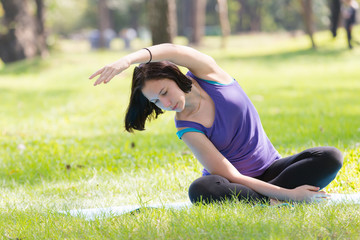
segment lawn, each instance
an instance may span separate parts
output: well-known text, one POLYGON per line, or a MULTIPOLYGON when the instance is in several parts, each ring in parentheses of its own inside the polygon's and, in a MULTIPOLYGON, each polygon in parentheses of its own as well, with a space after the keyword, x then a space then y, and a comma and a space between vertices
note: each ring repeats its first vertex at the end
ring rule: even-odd
MULTIPOLYGON (((130 134, 124 131, 124 113, 127 106, 132 69, 125 72, 108 84, 94 87, 87 77, 100 67, 126 54, 121 48, 121 43, 115 42, 112 51, 89 51, 87 43, 79 41, 60 41, 48 59, 34 59, 0 67, 0 238, 9 239, 235 239, 345 239, 360 239, 360 205, 301 204, 289 207, 254 206, 238 202, 192 207, 184 210, 146 209, 138 213, 88 221, 80 217, 72 217, 58 213, 69 209, 106 207, 133 204, 161 203, 187 201, 187 190, 190 183, 200 175, 201 167, 184 144, 176 136, 172 113, 166 113, 157 120, 146 125, 147 131, 130 134)), ((240 83, 257 108, 268 136, 282 155, 286 156, 310 147, 328 145, 338 147, 344 153, 344 166, 335 180, 325 190, 329 192, 352 193, 360 191, 360 47, 348 51, 343 31, 334 41, 326 31, 315 36, 319 46, 317 50, 309 50, 309 40, 304 36, 290 36, 286 34, 241 35, 229 38, 227 49, 219 49, 220 40, 215 37, 207 37, 199 50, 211 55, 218 63, 240 83)), ((137 41, 134 45, 136 49, 147 46, 146 42, 137 41)), ((360 36, 360 27, 353 33, 360 36)), ((177 43, 183 43, 184 39, 178 38, 177 43)))

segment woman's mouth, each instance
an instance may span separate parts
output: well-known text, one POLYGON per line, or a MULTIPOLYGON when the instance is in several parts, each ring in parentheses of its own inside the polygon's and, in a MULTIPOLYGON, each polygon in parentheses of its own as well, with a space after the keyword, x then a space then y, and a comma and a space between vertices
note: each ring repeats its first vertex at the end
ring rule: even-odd
POLYGON ((176 104, 172 109, 173 111, 177 108, 178 104, 176 104))

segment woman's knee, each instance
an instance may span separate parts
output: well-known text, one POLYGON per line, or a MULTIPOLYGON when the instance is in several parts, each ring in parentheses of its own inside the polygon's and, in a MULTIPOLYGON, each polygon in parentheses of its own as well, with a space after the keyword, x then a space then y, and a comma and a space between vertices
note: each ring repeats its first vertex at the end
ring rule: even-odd
POLYGON ((324 147, 323 156, 328 166, 334 168, 334 170, 340 170, 343 164, 343 156, 341 152, 341 151, 334 147, 324 147))
POLYGON ((197 179, 190 185, 189 190, 189 197, 191 201, 191 202, 195 203, 196 202, 201 202, 203 201, 208 202, 212 201, 217 200, 218 190, 217 188, 224 183, 228 183, 230 182, 226 179, 220 176, 216 175, 207 175, 209 176, 204 176, 197 179))

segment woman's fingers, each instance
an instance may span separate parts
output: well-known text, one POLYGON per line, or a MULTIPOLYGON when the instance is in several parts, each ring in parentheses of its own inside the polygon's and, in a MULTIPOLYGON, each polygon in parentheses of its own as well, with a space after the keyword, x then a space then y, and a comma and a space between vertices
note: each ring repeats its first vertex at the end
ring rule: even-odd
POLYGON ((107 69, 109 68, 104 68, 104 69, 101 74, 99 78, 95 81, 94 86, 95 86, 102 83, 103 82, 107 79, 108 79, 111 74, 111 70, 107 69))
POLYGON ((109 78, 110 75, 111 77, 111 74, 112 70, 107 68, 100 76, 97 80, 94 85, 96 85, 100 84, 109 78))
POLYGON ((88 78, 91 79, 92 79, 97 76, 100 75, 98 79, 95 81, 94 86, 95 86, 102 83, 107 83, 118 74, 125 70, 130 66, 129 62, 125 59, 120 59, 120 60, 105 66, 97 71, 88 78))
POLYGON ((319 202, 327 200, 331 198, 331 197, 332 196, 324 191, 321 191, 317 192, 314 196, 313 194, 312 201, 316 202, 319 202))
POLYGON ((318 193, 320 194, 316 194, 315 197, 318 198, 330 198, 331 196, 329 194, 325 193, 318 193))
POLYGON ((103 80, 104 84, 108 83, 111 79, 115 77, 117 74, 116 72, 113 72, 109 75, 111 76, 108 76, 104 81, 103 80))
POLYGON ((102 68, 98 70, 89 77, 89 79, 91 79, 100 74, 104 71, 104 68, 102 68))
POLYGON ((305 185, 306 189, 312 191, 316 191, 316 192, 320 190, 320 188, 315 186, 305 185))
POLYGON ((99 70, 89 77, 89 79, 91 79, 100 74, 100 77, 95 81, 94 86, 95 86, 102 83, 107 83, 118 74, 119 74, 120 71, 112 67, 103 67, 103 68, 99 70))

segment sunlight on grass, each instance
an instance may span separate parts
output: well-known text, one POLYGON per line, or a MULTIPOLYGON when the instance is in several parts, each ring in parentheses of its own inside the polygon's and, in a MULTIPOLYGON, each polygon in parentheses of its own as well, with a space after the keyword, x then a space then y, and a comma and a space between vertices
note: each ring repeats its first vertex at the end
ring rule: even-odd
MULTIPOLYGON (((106 85, 94 87, 87 77, 100 67, 125 55, 120 42, 114 42, 113 51, 90 52, 86 42, 61 41, 58 49, 64 52, 55 52, 47 60, 35 59, 0 67, 0 202, 0 233, 7 238, 45 239, 54 238, 104 238, 127 239, 170 238, 177 237, 185 239, 194 238, 225 239, 240 236, 251 239, 281 239, 290 236, 294 239, 323 238, 352 238, 359 235, 360 223, 360 206, 297 205, 293 207, 277 208, 255 206, 237 202, 220 205, 200 206, 181 211, 157 210, 144 210, 139 213, 88 222, 80 218, 67 217, 56 212, 67 209, 105 207, 132 204, 187 201, 187 189, 191 182, 199 176, 202 168, 183 143, 176 136, 172 113, 167 113, 146 125, 147 131, 131 134, 124 132, 124 113, 127 106, 132 68, 106 85)), ((327 32, 317 34, 318 50, 309 49, 310 43, 306 36, 291 36, 284 34, 239 35, 230 38, 226 49, 219 49, 220 39, 212 37, 206 38, 201 50, 211 55, 228 72, 237 79, 257 108, 268 136, 282 155, 287 156, 309 147, 327 145, 338 147, 344 153, 344 166, 335 180, 325 190, 329 192, 351 193, 360 191, 360 120, 359 47, 348 52, 344 38, 344 31, 340 30, 338 40, 333 40, 327 32)), ((134 46, 138 49, 146 46, 146 42, 137 41, 134 46)), ((187 43, 182 37, 176 43, 187 43)))

